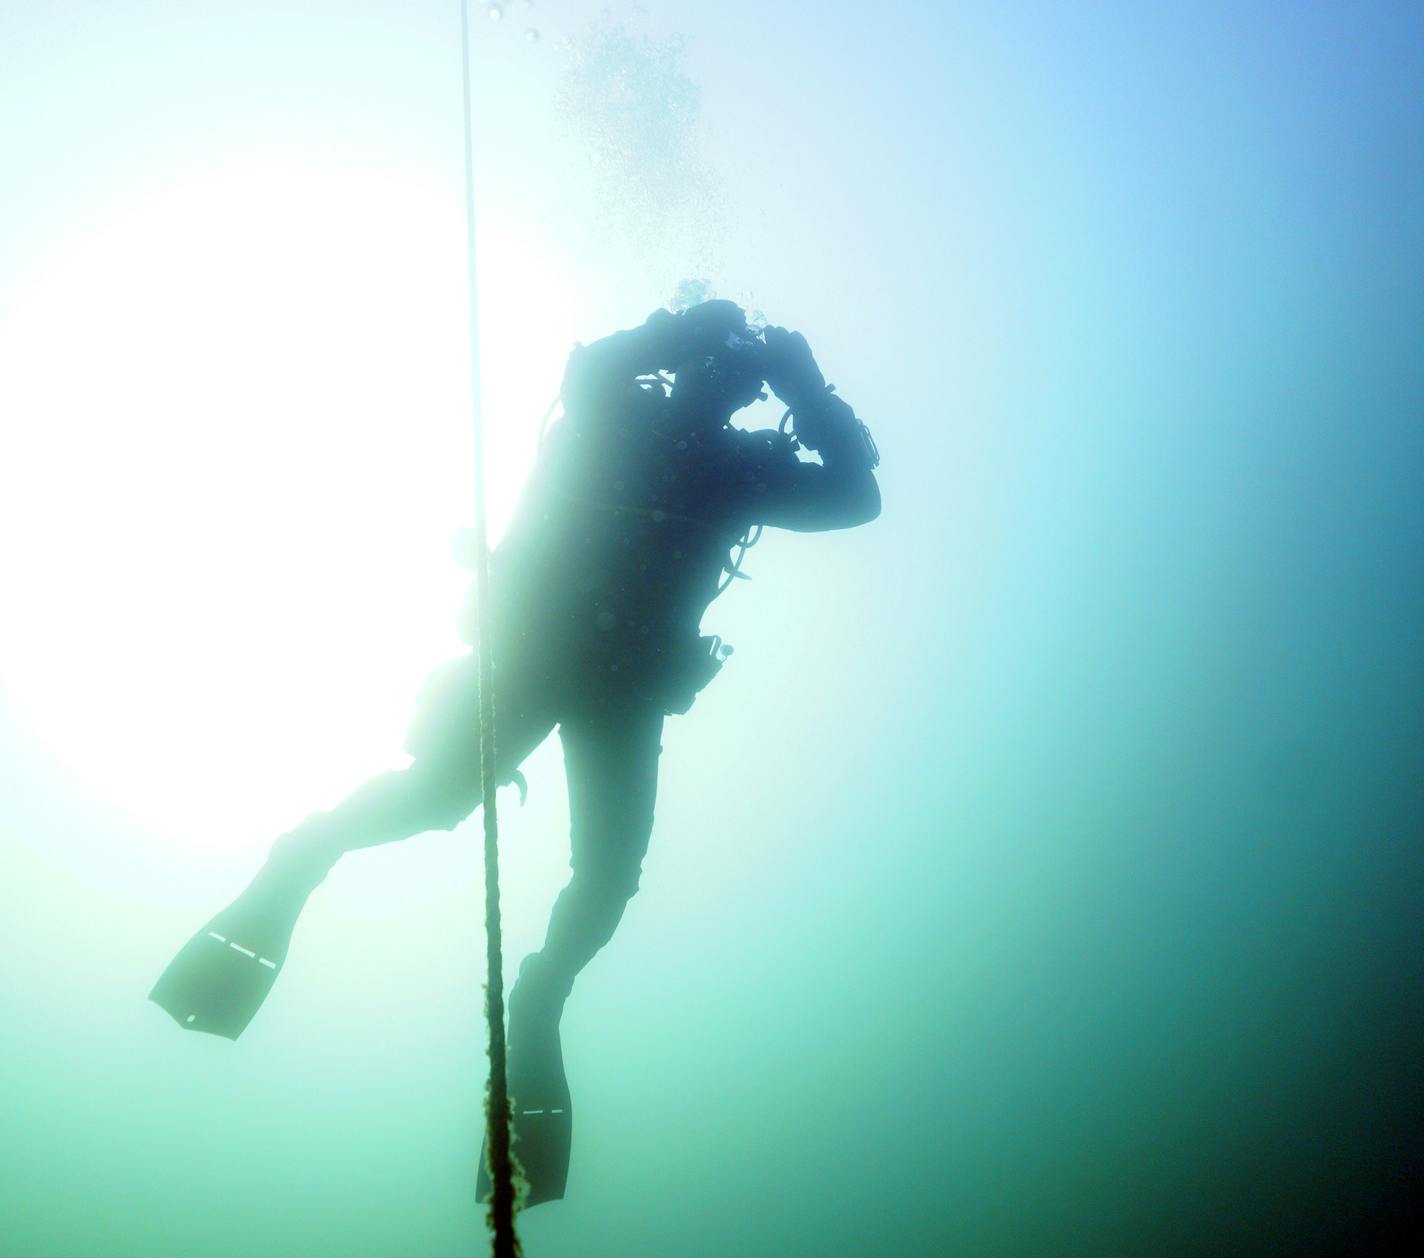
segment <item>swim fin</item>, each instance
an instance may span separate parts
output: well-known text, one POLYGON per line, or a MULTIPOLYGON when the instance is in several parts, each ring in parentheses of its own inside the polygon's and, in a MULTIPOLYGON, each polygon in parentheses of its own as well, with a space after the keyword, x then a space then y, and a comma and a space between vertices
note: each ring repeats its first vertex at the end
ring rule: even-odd
MULTIPOLYGON (((560 1018, 572 984, 570 976, 545 953, 533 953, 522 962, 518 979, 509 995, 509 1079, 515 1159, 521 1165, 527 1190, 520 1204, 525 1208, 564 1197, 571 1152, 572 1108, 560 1041, 560 1018)), ((482 1150, 476 1188, 477 1200, 486 1201, 491 1194, 487 1144, 482 1150)))
POLYGON ((186 1029, 237 1039, 264 1003, 285 961, 295 924, 309 896, 331 867, 335 858, 314 854, 310 844, 294 842, 294 834, 275 845, 271 857, 246 889, 236 900, 202 927, 175 956, 148 996, 186 1029))
MULTIPOLYGON (((517 1044, 511 1037, 509 1087, 513 1120, 513 1151, 528 1187, 520 1208, 564 1198, 571 1153, 572 1115, 571 1098, 565 1073, 557 1022, 537 1036, 524 1035, 517 1044)), ((487 1137, 481 1153, 476 1189, 477 1201, 487 1201, 492 1192, 488 1168, 487 1137)))

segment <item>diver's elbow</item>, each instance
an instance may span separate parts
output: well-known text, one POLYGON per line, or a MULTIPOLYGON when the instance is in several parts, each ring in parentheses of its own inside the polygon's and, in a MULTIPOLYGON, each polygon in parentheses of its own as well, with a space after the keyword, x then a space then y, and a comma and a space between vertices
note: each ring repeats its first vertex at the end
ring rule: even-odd
POLYGON ((882 502, 878 485, 873 477, 868 477, 866 486, 858 496, 854 505, 852 526, 858 526, 872 522, 878 518, 881 513, 882 502))
POLYGON ((878 518, 881 507, 879 494, 871 496, 859 497, 852 500, 842 500, 833 511, 827 511, 823 515, 819 528, 838 530, 854 528, 871 522, 878 518))

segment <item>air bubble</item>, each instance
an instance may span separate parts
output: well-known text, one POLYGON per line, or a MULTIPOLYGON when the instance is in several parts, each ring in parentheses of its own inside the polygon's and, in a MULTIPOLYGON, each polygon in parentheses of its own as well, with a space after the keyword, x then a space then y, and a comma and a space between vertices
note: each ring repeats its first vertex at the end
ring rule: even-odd
POLYGON ((501 20, 503 16, 503 8, 498 4, 491 3, 488 7, 487 13, 490 20, 497 22, 501 20))

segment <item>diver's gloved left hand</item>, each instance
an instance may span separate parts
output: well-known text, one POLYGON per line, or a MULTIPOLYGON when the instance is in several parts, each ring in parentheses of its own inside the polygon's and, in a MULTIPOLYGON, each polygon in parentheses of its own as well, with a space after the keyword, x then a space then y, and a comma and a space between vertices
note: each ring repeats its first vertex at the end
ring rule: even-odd
POLYGON ((781 327, 770 326, 765 329, 764 338, 766 348, 764 361, 765 378, 767 383, 781 400, 794 410, 815 400, 825 391, 826 383, 804 336, 781 327))

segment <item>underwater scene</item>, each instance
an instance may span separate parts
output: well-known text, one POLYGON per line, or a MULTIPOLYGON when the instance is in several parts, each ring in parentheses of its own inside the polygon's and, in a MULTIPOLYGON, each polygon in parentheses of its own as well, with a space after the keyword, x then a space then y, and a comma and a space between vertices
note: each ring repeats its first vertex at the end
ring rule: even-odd
POLYGON ((1424 10, 1417 5, 918 3, 899 6, 514 0, 216 4, 11 0, 0 9, 0 546, 0 895, 0 1258, 1100 1258, 1424 1254, 1424 10))

